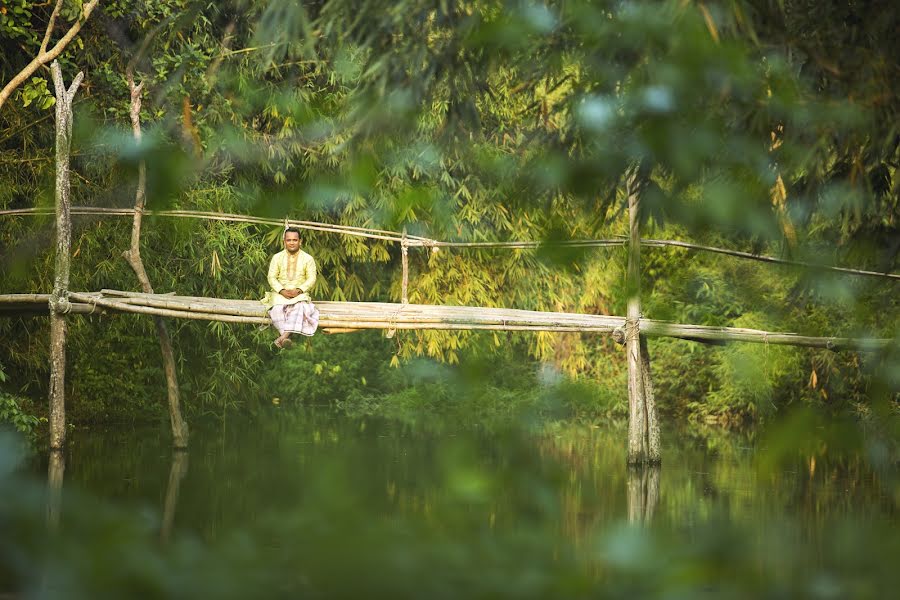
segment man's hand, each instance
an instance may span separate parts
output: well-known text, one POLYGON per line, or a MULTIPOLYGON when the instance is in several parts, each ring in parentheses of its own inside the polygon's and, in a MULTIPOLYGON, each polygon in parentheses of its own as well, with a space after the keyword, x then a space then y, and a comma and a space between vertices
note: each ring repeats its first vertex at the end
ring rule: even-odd
POLYGON ((302 293, 300 289, 284 289, 279 292, 284 298, 288 299, 292 299, 296 297, 302 293))

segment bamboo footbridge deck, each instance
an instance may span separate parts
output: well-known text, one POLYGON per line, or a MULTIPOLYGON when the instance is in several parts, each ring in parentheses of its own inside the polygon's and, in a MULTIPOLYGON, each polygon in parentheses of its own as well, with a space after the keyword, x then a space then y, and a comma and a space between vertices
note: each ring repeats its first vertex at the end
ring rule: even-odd
MULTIPOLYGON (((362 329, 395 330, 468 330, 574 332, 608 334, 620 341, 624 340, 626 317, 480 307, 371 302, 345 302, 324 301, 315 303, 320 312, 320 328, 326 333, 343 333, 362 329)), ((114 290, 88 293, 69 292, 69 314, 106 314, 119 312, 198 320, 266 325, 271 323, 265 308, 259 301, 141 293, 114 290)), ((650 337, 670 337, 706 343, 718 343, 730 341, 825 348, 836 350, 880 350, 893 340, 806 336, 793 333, 771 332, 753 329, 680 324, 642 318, 639 322, 640 332, 650 337)), ((49 314, 50 294, 0 294, 0 314, 49 314)))

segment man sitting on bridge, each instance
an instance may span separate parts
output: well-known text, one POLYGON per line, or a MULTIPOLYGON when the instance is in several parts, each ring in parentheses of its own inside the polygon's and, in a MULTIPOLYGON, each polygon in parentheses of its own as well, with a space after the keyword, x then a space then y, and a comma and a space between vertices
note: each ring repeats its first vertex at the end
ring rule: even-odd
POLYGON ((272 257, 268 271, 268 281, 272 289, 261 301, 267 306, 273 324, 281 333, 274 343, 278 348, 283 348, 291 344, 290 335, 294 333, 310 336, 314 334, 318 326, 319 312, 312 303, 308 293, 315 283, 317 273, 314 258, 300 249, 301 242, 300 229, 290 226, 284 230, 283 241, 285 249, 272 257))

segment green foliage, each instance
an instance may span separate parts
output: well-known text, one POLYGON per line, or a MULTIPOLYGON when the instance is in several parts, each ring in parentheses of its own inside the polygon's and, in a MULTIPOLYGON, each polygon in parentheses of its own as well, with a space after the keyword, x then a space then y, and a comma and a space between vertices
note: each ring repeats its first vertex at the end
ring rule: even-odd
POLYGON ((24 106, 27 107, 34 101, 39 108, 45 110, 54 105, 56 100, 47 87, 47 79, 40 77, 32 77, 29 82, 24 85, 21 90, 21 98, 24 106))
MULTIPOLYGON (((40 418, 23 410, 22 405, 27 403, 27 400, 16 396, 0 389, 0 426, 4 425, 8 425, 20 433, 33 438, 37 433, 37 429, 46 419, 40 418)), ((7 376, 3 369, 2 363, 0 366, 0 384, 7 382, 7 376)))
POLYGON ((0 8, 0 37, 13 39, 17 38, 32 41, 35 35, 30 31, 31 21, 33 15, 31 7, 33 3, 26 0, 4 0, 0 8))
MULTIPOLYGON (((770 414, 776 410, 777 393, 782 389, 796 389, 804 371, 801 358, 802 354, 798 349, 782 346, 748 345, 732 345, 722 351, 719 362, 713 369, 718 386, 706 397, 704 405, 700 411, 701 415, 729 414, 737 418, 753 419, 759 414, 770 414)), ((735 326, 756 329, 765 329, 766 319, 756 313, 745 313, 735 326)))
POLYGON ((32 436, 36 435, 38 426, 46 420, 27 413, 22 409, 21 405, 25 400, 9 394, 0 390, 0 423, 10 425, 17 431, 28 436, 32 436))
POLYGON ((459 365, 450 366, 419 358, 391 369, 392 355, 396 350, 396 341, 381 338, 377 331, 354 334, 313 338, 279 354, 267 373, 263 385, 273 398, 272 402, 284 407, 330 405, 349 415, 382 417, 435 429, 472 425, 494 428, 507 426, 510 421, 522 421, 540 427, 548 421, 564 420, 595 424, 626 415, 623 377, 614 382, 592 383, 587 380, 574 380, 560 373, 551 365, 541 365, 519 359, 517 350, 508 348, 496 349, 483 356, 467 354, 459 365))

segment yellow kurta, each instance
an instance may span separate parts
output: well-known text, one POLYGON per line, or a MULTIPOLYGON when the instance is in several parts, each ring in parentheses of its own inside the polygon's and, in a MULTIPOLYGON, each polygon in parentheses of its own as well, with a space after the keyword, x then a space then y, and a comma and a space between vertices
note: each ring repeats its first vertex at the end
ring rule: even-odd
POLYGON ((315 284, 317 272, 315 262, 312 256, 300 250, 293 255, 284 250, 272 256, 268 271, 268 281, 273 291, 267 293, 261 301, 269 310, 276 305, 283 305, 292 304, 303 301, 311 301, 308 293, 315 284), (279 292, 285 289, 300 289, 302 293, 293 299, 284 298, 279 292))

